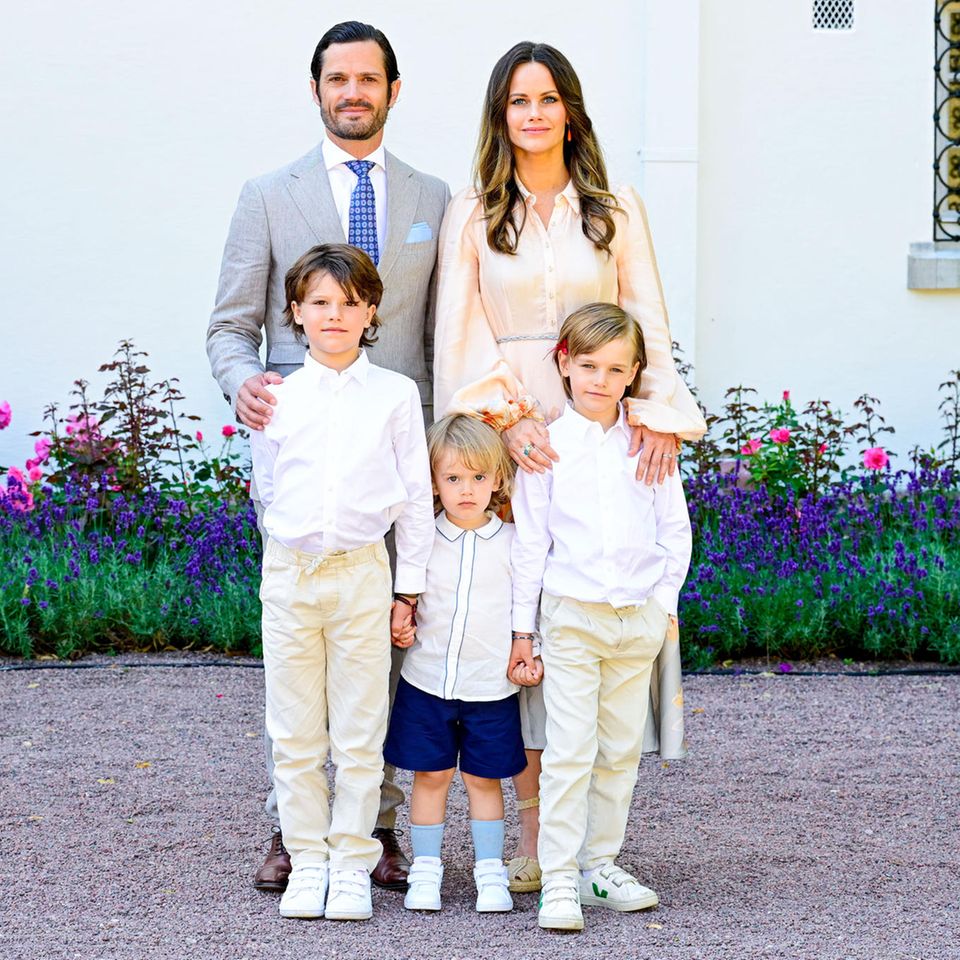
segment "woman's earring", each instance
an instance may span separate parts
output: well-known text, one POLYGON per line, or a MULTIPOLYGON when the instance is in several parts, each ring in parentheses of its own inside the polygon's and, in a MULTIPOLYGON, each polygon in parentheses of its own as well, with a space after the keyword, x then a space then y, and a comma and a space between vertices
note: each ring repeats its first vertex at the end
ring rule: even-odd
POLYGON ((569 123, 567 125, 567 132, 566 136, 567 142, 572 142, 573 137, 572 136, 572 130, 569 123))

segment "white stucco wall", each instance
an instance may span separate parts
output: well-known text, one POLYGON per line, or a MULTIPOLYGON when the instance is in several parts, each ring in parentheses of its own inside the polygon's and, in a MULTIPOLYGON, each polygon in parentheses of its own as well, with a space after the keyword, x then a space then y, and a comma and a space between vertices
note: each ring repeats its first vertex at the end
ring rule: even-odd
POLYGON ((906 259, 910 241, 931 240, 933 3, 896 0, 856 0, 856 28, 851 32, 813 32, 810 26, 811 0, 729 0, 701 3, 699 203, 697 312, 698 382, 708 404, 718 407, 725 387, 743 382, 773 401, 788 387, 797 402, 823 396, 846 409, 863 390, 882 398, 882 411, 898 431, 889 443, 904 463, 914 442, 927 446, 939 438, 937 385, 960 363, 960 292, 913 292, 906 289, 906 259))
MULTIPOLYGON (((107 0, 76 4, 37 0, 6 9, 0 45, 0 121, 4 142, 0 163, 5 188, 0 195, 0 306, 3 328, 0 397, 14 405, 14 424, 0 435, 0 465, 20 460, 31 449, 26 433, 38 427, 45 402, 64 399, 74 377, 97 381, 96 367, 111 356, 119 339, 130 336, 148 352, 156 376, 179 376, 190 408, 204 416, 208 431, 228 421, 228 410, 209 374, 203 343, 227 227, 242 181, 303 155, 320 137, 321 121, 308 92, 309 62, 317 39, 335 20, 354 17, 384 28, 397 52, 404 84, 400 101, 388 122, 387 147, 418 168, 439 174, 456 189, 467 181, 483 90, 494 61, 518 39, 546 40, 566 52, 578 71, 615 180, 640 181, 645 50, 639 39, 648 4, 617 0, 590 9, 589 27, 577 0, 490 0, 481 6, 430 0, 399 4, 385 0, 361 0, 345 5, 215 0, 149 5, 107 0)), ((676 242, 667 236, 660 257, 669 274, 676 242)), ((665 206, 650 198, 655 236, 665 206)))

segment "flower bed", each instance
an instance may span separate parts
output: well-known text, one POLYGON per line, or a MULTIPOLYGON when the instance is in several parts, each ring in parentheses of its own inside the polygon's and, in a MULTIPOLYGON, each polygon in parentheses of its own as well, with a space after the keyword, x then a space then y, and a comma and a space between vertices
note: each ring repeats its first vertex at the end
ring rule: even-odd
MULTIPOLYGON (((754 653, 784 658, 812 658, 828 653, 853 657, 932 658, 960 664, 960 371, 942 386, 946 439, 936 450, 911 452, 912 469, 894 472, 880 436, 894 432, 879 415, 876 399, 865 395, 855 402, 861 421, 850 425, 823 400, 796 411, 786 391, 778 404, 752 404, 749 387, 732 387, 722 414, 708 416, 709 438, 685 449, 686 486, 694 532, 694 556, 680 607, 685 662, 690 669, 754 653), (851 462, 849 446, 860 450, 851 462)), ((259 654, 259 532, 247 494, 246 469, 234 444, 243 434, 230 424, 222 428, 219 450, 210 448, 199 431, 187 431, 174 381, 149 384, 142 354, 124 341, 115 360, 101 368, 115 376, 99 402, 88 399, 88 383, 77 380, 70 412, 62 419, 53 406, 32 458, 21 467, 9 467, 0 496, 0 654, 72 656, 95 650, 202 648, 259 654)), ((0 430, 10 425, 13 411, 0 402, 0 430)))

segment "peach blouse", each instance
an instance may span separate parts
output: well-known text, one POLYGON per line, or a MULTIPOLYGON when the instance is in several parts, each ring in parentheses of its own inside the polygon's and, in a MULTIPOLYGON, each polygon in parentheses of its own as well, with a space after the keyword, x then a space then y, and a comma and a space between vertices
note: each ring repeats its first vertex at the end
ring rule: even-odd
POLYGON ((675 368, 663 295, 644 207, 636 191, 627 186, 615 194, 622 211, 613 213, 616 227, 611 256, 598 249, 582 232, 579 198, 571 181, 558 197, 548 227, 533 208, 537 198, 517 181, 527 212, 515 256, 492 251, 487 242, 481 205, 472 187, 461 191, 450 201, 441 231, 438 270, 439 281, 434 366, 434 394, 437 417, 450 412, 476 411, 478 394, 488 397, 491 391, 516 400, 529 393, 539 401, 548 421, 556 417, 565 401, 561 381, 550 355, 562 320, 577 308, 596 301, 615 302, 639 321, 644 334, 648 365, 642 376, 642 398, 629 401, 630 421, 689 440, 699 439, 707 429, 698 406, 675 368))

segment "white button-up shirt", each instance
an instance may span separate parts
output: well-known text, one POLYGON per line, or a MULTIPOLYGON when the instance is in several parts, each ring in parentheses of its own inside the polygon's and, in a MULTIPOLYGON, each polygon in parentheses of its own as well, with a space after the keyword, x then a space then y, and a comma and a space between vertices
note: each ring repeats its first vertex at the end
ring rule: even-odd
POLYGON ((254 476, 265 509, 263 522, 268 535, 289 548, 315 554, 352 550, 379 541, 395 523, 397 556, 396 591, 416 594, 424 589, 426 568, 434 536, 433 497, 419 393, 413 380, 370 363, 363 350, 356 361, 340 373, 321 364, 307 352, 303 367, 270 388, 278 401, 265 430, 251 433, 254 476))
POLYGON ((550 441, 561 459, 543 474, 519 472, 512 502, 516 532, 512 554, 514 591, 513 627, 519 631, 534 631, 541 588, 551 594, 587 602, 606 602, 617 608, 641 604, 654 595, 668 613, 676 614, 679 593, 689 565, 692 545, 689 517, 679 473, 651 487, 635 479, 638 456, 626 457, 631 433, 622 408, 618 422, 605 433, 600 424, 583 417, 568 405, 561 417, 549 426, 550 441))
MULTIPOLYGON (((347 162, 357 159, 343 150, 329 139, 325 139, 321 147, 335 205, 342 225, 344 237, 349 240, 349 212, 351 196, 358 182, 358 176, 346 166, 347 162)), ((368 173, 374 191, 379 251, 382 257, 387 233, 387 185, 385 165, 385 149, 382 145, 362 159, 374 162, 368 173)))
POLYGON ((416 640, 404 657, 402 675, 411 685, 440 698, 473 701, 503 700, 518 690, 505 676, 511 649, 511 548, 515 528, 492 515, 487 525, 475 530, 465 530, 453 524, 442 511, 437 518, 433 550, 428 563, 426 588, 418 603, 416 640))

